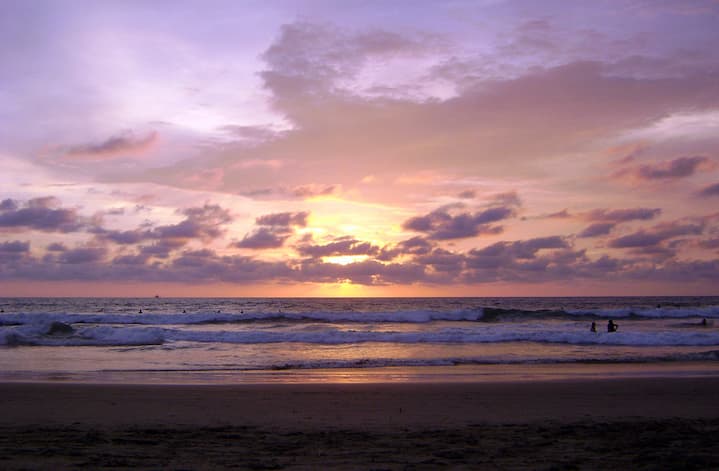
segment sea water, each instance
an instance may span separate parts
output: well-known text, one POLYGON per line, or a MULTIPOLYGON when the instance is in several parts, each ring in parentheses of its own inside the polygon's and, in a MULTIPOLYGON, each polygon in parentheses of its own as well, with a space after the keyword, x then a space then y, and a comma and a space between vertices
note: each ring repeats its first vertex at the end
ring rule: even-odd
POLYGON ((598 375, 636 375, 719 374, 719 297, 550 297, 544 298, 325 298, 0 298, 0 381, 68 381, 158 383, 198 383, 352 381, 468 381, 558 378, 598 375), (606 331, 610 318, 620 326, 616 332, 606 331), (597 332, 589 330, 593 321, 597 332))

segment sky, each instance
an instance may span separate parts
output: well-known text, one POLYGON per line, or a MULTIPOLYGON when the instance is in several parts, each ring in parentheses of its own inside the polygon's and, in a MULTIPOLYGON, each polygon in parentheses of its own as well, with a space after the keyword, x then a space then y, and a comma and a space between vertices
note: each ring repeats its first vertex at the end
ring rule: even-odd
POLYGON ((0 7, 0 296, 392 296, 719 295, 719 42, 719 0, 602 0, 579 2, 545 0, 349 1, 162 1, 3 0, 0 7))

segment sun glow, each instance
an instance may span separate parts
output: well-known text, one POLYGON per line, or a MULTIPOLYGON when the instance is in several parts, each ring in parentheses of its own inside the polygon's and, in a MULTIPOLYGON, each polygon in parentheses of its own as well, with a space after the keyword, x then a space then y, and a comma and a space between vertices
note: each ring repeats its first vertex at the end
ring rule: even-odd
POLYGON ((361 262, 367 259, 369 257, 366 255, 344 255, 342 256, 331 256, 323 257, 323 261, 326 263, 332 263, 342 265, 347 265, 353 263, 361 262))

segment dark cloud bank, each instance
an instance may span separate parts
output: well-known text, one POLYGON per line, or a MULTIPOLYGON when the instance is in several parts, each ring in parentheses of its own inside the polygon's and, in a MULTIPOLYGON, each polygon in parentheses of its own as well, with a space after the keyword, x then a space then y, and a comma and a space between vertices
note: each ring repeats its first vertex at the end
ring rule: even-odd
MULTIPOLYGON (((213 283, 218 282, 240 283, 349 282, 366 285, 412 284, 470 284, 500 282, 549 282, 561 280, 719 281, 719 259, 705 260, 678 259, 676 248, 688 238, 694 238, 696 245, 711 250, 713 239, 699 239, 715 221, 710 216, 700 221, 679 221, 660 223, 608 240, 608 253, 595 258, 575 245, 574 238, 560 235, 482 244, 482 235, 515 213, 513 207, 497 206, 474 212, 468 211, 462 206, 446 207, 405 221, 404 227, 419 234, 398 243, 381 246, 351 237, 342 237, 316 242, 309 236, 297 237, 297 229, 307 226, 307 212, 272 213, 255 218, 257 228, 241 240, 229 245, 236 253, 222 254, 210 249, 195 247, 228 236, 226 225, 234 219, 225 208, 210 204, 178 211, 183 218, 178 224, 142 227, 127 231, 114 231, 83 221, 76 210, 63 209, 54 198, 39 198, 24 203, 6 199, 0 203, 0 227, 8 240, 0 242, 0 280, 58 280, 213 283), (17 227, 45 232, 86 234, 88 238, 84 245, 71 246, 63 239, 42 246, 25 240, 17 227), (465 251, 448 250, 441 243, 458 238, 476 238, 476 248, 465 251), (261 250, 283 247, 289 256, 283 260, 263 259, 261 250), (343 265, 325 262, 324 256, 359 256, 356 262, 343 265)), ((656 217, 658 209, 599 210, 582 216, 586 220, 599 221, 593 225, 612 224, 634 220, 644 221, 656 217)))

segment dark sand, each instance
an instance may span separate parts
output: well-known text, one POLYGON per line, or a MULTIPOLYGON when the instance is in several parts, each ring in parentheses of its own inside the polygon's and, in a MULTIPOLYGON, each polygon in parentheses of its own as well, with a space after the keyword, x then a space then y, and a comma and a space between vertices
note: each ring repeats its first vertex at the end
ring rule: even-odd
POLYGON ((265 385, 208 386, 98 385, 57 383, 0 384, 0 469, 74 469, 78 468, 147 469, 443 469, 719 469, 719 377, 700 378, 654 378, 516 383, 265 385))

